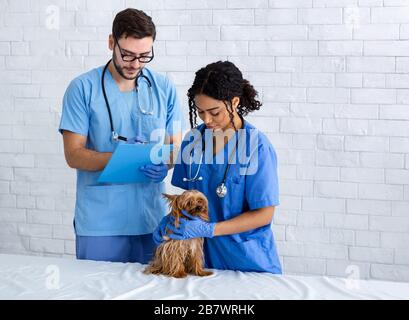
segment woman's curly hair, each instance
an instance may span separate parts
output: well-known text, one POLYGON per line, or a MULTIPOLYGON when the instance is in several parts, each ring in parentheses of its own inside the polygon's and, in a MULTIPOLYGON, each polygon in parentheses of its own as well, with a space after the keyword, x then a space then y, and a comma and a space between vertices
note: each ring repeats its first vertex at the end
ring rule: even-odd
POLYGON ((231 102, 234 97, 239 97, 240 101, 237 109, 238 115, 245 116, 250 112, 260 109, 262 103, 256 99, 258 94, 254 87, 250 84, 248 80, 244 79, 241 72, 232 62, 226 61, 219 61, 208 65, 196 72, 195 78, 193 83, 187 94, 189 107, 189 115, 191 128, 197 127, 197 112, 194 97, 199 94, 203 94, 217 100, 223 101, 229 113, 230 119, 234 128, 233 117, 233 111, 231 102))

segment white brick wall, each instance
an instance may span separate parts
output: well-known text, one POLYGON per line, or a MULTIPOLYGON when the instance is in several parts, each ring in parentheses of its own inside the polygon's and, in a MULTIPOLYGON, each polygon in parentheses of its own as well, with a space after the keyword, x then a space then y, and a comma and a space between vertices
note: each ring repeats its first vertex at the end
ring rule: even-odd
POLYGON ((152 15, 158 30, 154 68, 165 73, 175 82, 187 117, 186 92, 197 69, 214 60, 228 59, 236 63, 258 90, 264 103, 263 109, 248 119, 265 132, 277 150, 279 165, 281 204, 276 212, 273 229, 285 273, 347 276, 347 266, 358 265, 361 278, 368 278, 409 281, 409 1, 399 0, 164 0, 0 0, 0 252, 71 256, 75 253, 72 219, 75 193, 75 172, 65 165, 61 138, 57 131, 61 109, 61 99, 68 82, 77 75, 102 64, 108 59, 107 39, 115 12, 130 6, 140 8, 152 15), (50 11, 59 10, 59 20, 53 20, 50 11))

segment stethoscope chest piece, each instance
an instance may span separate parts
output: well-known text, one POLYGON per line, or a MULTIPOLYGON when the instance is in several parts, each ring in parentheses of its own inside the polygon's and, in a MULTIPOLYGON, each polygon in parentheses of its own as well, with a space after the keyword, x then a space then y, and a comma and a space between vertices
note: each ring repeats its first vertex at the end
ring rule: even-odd
POLYGON ((216 194, 217 194, 219 198, 224 198, 226 196, 227 192, 227 188, 224 182, 220 184, 216 189, 216 194))

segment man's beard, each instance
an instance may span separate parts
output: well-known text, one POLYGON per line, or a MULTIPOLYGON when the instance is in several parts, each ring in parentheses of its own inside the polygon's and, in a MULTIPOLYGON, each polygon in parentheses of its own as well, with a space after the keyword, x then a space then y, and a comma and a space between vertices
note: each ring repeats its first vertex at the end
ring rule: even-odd
POLYGON ((140 74, 140 70, 136 75, 137 76, 131 77, 127 77, 124 73, 121 68, 117 63, 117 57, 115 51, 113 54, 113 59, 112 59, 114 66, 116 70, 120 76, 127 80, 133 80, 137 79, 140 74))

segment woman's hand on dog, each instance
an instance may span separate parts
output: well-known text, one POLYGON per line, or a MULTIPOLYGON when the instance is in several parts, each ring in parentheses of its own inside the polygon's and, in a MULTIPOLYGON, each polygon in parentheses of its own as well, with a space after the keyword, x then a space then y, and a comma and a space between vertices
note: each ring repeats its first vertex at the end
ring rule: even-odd
POLYGON ((163 241, 172 240, 185 240, 193 238, 198 238, 205 237, 212 238, 214 235, 214 230, 216 223, 207 222, 199 217, 191 215, 184 210, 182 210, 183 215, 191 219, 179 218, 179 227, 175 227, 175 217, 170 215, 164 216, 158 225, 153 232, 153 240, 156 245, 160 245, 163 241), (174 233, 167 234, 167 229, 174 233))
POLYGON ((184 210, 182 210, 183 215, 191 219, 179 218, 179 227, 174 227, 174 219, 175 218, 171 219, 173 223, 167 226, 173 233, 169 234, 168 237, 173 240, 185 240, 193 238, 200 238, 205 237, 212 238, 214 234, 214 230, 216 223, 207 222, 199 217, 191 215, 184 210))

